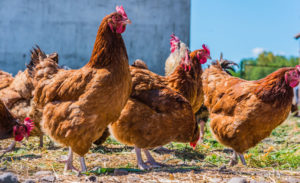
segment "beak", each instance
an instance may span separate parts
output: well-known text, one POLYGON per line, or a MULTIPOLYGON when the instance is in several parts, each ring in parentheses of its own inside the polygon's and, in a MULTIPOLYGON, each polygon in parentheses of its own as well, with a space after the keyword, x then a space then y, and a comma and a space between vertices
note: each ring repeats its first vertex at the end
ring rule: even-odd
POLYGON ((208 54, 207 59, 212 59, 210 55, 209 56, 208 54))
POLYGON ((122 22, 125 24, 131 24, 132 23, 131 20, 127 19, 122 22))

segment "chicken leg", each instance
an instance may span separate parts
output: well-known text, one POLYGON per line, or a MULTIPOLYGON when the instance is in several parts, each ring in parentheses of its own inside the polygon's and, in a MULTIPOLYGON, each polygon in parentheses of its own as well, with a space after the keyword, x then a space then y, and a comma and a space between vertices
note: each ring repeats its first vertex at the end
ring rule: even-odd
POLYGON ((68 170, 71 170, 77 173, 79 172, 79 170, 73 166, 73 153, 71 147, 69 147, 69 149, 68 158, 65 160, 60 161, 60 162, 64 162, 65 164, 64 170, 65 174, 68 170))
POLYGON ((8 148, 7 148, 3 151, 2 152, 2 156, 1 154, 0 159, 8 152, 13 151, 16 145, 16 141, 13 141, 8 148))
POLYGON ((87 167, 86 166, 84 157, 80 157, 81 173, 82 172, 87 172, 87 167))
POLYGON ((232 166, 236 165, 238 162, 238 156, 241 160, 242 164, 246 166, 247 165, 244 157, 243 154, 239 153, 238 154, 235 150, 233 153, 233 155, 230 161, 229 165, 232 166))
POLYGON ((141 149, 135 146, 134 148, 136 153, 138 167, 143 170, 148 170, 151 168, 146 164, 145 164, 142 158, 141 153, 141 149))
POLYGON ((238 162, 238 156, 236 152, 234 150, 233 152, 233 157, 232 155, 231 159, 229 163, 229 166, 233 166, 237 164, 238 162))
POLYGON ((39 147, 42 148, 43 146, 43 135, 40 135, 40 142, 39 147))
POLYGON ((239 156, 243 165, 246 166, 247 166, 247 164, 245 160, 244 155, 240 153, 238 153, 239 156))
POLYGON ((150 164, 152 168, 158 168, 163 166, 163 164, 161 164, 155 161, 155 160, 147 149, 143 149, 143 151, 145 154, 147 158, 147 162, 145 162, 150 164))
POLYGON ((200 139, 202 143, 204 139, 204 135, 205 127, 206 122, 202 120, 201 119, 199 123, 200 127, 200 139))

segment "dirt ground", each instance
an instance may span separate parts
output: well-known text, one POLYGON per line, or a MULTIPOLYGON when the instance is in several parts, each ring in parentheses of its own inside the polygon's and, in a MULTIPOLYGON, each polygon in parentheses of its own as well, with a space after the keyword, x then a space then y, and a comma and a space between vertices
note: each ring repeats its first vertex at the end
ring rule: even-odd
MULTIPOLYGON (((295 182, 300 181, 300 121, 294 118, 287 121, 272 133, 271 137, 266 139, 255 148, 246 153, 245 156, 248 166, 244 166, 239 162, 238 166, 231 167, 227 166, 232 151, 217 143, 207 129, 206 139, 203 144, 194 151, 185 144, 176 143, 166 146, 172 151, 168 153, 162 153, 152 152, 152 154, 158 162, 161 162, 167 166, 161 168, 157 168, 147 171, 135 172, 137 168, 136 163, 136 157, 132 147, 128 147, 120 144, 115 141, 110 139, 101 147, 93 147, 86 156, 86 162, 87 166, 90 171, 87 175, 78 176, 72 172, 63 173, 64 165, 58 161, 65 158, 69 149, 60 147, 56 144, 51 143, 48 137, 44 137, 45 145, 41 150, 38 146, 39 140, 36 136, 22 143, 18 143, 15 151, 6 154, 0 161, 0 175, 5 172, 12 172, 16 174, 20 182, 30 179, 37 181, 43 182, 42 179, 48 176, 58 182, 89 182, 93 181, 100 182, 193 182, 228 182, 231 178, 236 177, 244 178, 247 182, 295 182), (117 170, 109 169, 108 173, 103 173, 99 174, 92 171, 100 167, 103 168, 113 168, 117 170), (36 175, 39 171, 48 171, 46 174, 36 175)), ((1 149, 8 147, 12 140, 1 141, 1 149)), ((77 156, 75 156, 75 166, 79 168, 79 162, 77 156)))

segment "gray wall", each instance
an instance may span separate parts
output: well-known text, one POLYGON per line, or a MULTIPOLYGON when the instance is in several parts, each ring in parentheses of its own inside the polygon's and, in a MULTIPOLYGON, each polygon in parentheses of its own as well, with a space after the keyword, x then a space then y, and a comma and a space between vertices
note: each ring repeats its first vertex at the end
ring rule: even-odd
POLYGON ((116 5, 123 5, 132 24, 127 26, 127 29, 123 35, 131 63, 138 58, 146 61, 152 71, 163 74, 165 60, 169 54, 169 43, 170 35, 173 31, 183 41, 189 44, 190 30, 190 0, 107 0, 4 0, 0 0, 0 69, 16 74, 18 70, 24 69, 30 58, 29 50, 37 43, 46 53, 57 52, 60 57, 60 63, 67 65, 73 68, 78 68, 82 66, 89 60, 95 39, 96 34, 101 21, 104 16, 114 11, 116 5))

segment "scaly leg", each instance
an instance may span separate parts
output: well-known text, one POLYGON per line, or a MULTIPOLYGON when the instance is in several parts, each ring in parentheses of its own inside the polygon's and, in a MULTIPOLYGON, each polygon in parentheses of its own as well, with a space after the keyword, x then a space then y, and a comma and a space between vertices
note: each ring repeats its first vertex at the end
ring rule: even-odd
POLYGON ((82 172, 87 172, 87 167, 86 166, 84 157, 80 157, 79 160, 80 158, 80 163, 82 172))
POLYGON ((201 120, 199 124, 200 124, 200 139, 202 143, 204 139, 204 137, 205 125, 205 121, 201 120))
POLYGON ((43 135, 40 135, 40 142, 39 147, 42 148, 43 146, 43 135))
POLYGON ((244 155, 240 153, 238 153, 239 156, 243 165, 247 166, 247 164, 245 160, 244 155))
POLYGON ((229 166, 233 166, 237 164, 238 162, 238 156, 236 152, 234 150, 233 155, 229 163, 229 166))
POLYGON ((69 149, 68 158, 65 160, 59 162, 63 162, 65 163, 64 172, 68 172, 66 171, 71 170, 77 173, 80 171, 74 167, 73 164, 73 153, 71 147, 69 147, 69 149))
POLYGON ((143 149, 143 153, 144 152, 146 156, 148 161, 145 163, 149 163, 150 164, 152 168, 158 168, 163 166, 163 164, 161 164, 155 161, 155 160, 147 149, 143 149))
POLYGON ((16 145, 16 141, 13 141, 8 148, 7 148, 3 151, 1 152, 4 153, 0 156, 0 160, 7 152, 13 151, 16 145))
POLYGON ((138 167, 143 170, 148 170, 151 168, 147 165, 146 165, 142 159, 141 153, 141 149, 136 147, 137 146, 134 147, 135 149, 137 160, 138 167))

